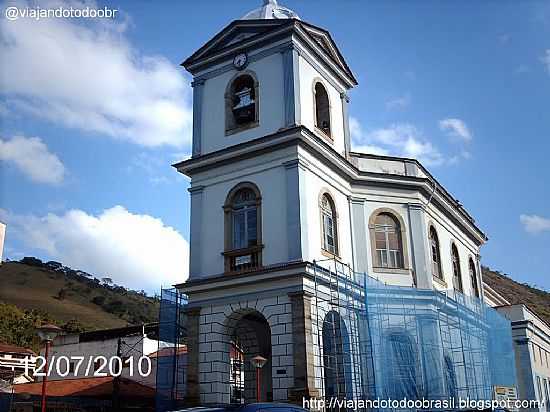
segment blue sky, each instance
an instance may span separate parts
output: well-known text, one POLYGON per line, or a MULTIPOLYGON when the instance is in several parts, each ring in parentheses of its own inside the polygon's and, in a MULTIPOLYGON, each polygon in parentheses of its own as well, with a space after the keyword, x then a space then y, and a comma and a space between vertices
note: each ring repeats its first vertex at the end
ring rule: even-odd
MULTIPOLYGON (((189 216, 188 181, 169 166, 189 153, 191 119, 190 78, 178 64, 232 20, 261 4, 260 0, 175 2, 130 1, 83 4, 92 7, 118 9, 115 19, 20 19, 12 22, 1 16, 0 65, 0 219, 8 223, 5 257, 17 259, 26 254, 55 259, 134 288, 151 291, 184 279, 186 271, 189 216)), ((519 280, 550 289, 550 267, 545 260, 550 252, 550 201, 548 156, 550 152, 550 2, 368 1, 282 1, 305 20, 329 30, 360 83, 350 94, 354 146, 389 154, 418 156, 436 177, 467 208, 491 239, 482 250, 482 262, 519 280)), ((2 3, 2 10, 9 6, 26 7, 23 2, 2 3)), ((82 7, 80 2, 62 4, 82 7)))

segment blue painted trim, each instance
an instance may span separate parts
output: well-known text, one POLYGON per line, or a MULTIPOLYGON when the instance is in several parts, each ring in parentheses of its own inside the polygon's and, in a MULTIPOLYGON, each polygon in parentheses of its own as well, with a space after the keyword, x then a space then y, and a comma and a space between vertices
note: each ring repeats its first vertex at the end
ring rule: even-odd
POLYGON ((424 217, 424 207, 420 204, 409 203, 408 208, 410 243, 412 265, 415 276, 417 289, 433 289, 433 284, 431 267, 429 259, 427 240, 427 232, 426 223, 424 217))
POLYGON ((295 112, 294 117, 294 125, 301 125, 301 105, 300 86, 299 63, 299 53, 297 49, 292 45, 292 54, 293 70, 294 92, 294 99, 295 103, 294 108, 295 112))
POLYGON ((301 230, 300 207, 300 189, 299 160, 284 163, 286 175, 286 202, 287 224, 287 248, 289 261, 302 260, 302 243, 301 230))
POLYGON ((203 104, 204 84, 204 80, 196 80, 192 83, 193 91, 193 132, 192 155, 193 157, 201 155, 202 127, 202 108, 203 104))
POLYGON ((293 50, 289 48, 282 52, 283 68, 283 92, 284 110, 285 126, 288 127, 295 125, 295 99, 294 80, 293 57, 293 50))
POLYGON ((189 278, 192 279, 201 277, 201 252, 202 240, 201 238, 202 226, 203 194, 204 186, 197 186, 188 189, 191 196, 191 213, 190 236, 190 255, 189 278))

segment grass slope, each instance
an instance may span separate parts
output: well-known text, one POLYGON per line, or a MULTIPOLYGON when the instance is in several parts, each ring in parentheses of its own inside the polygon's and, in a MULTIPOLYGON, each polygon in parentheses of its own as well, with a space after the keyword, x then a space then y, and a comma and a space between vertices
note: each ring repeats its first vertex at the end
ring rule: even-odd
POLYGON ((526 284, 518 283, 506 275, 485 267, 483 269, 483 281, 513 304, 523 304, 527 306, 543 320, 550 325, 550 293, 538 289, 526 284))
POLYGON ((87 330, 96 330, 157 321, 159 304, 156 300, 143 296, 136 292, 103 285, 82 276, 68 276, 60 272, 16 262, 5 262, 0 267, 0 302, 12 304, 23 310, 37 310, 45 312, 60 325, 75 319, 87 330))

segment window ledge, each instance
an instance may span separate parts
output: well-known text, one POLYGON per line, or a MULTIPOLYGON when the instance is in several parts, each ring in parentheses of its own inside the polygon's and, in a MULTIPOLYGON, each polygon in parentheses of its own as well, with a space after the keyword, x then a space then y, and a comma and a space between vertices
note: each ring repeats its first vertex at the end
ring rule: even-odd
POLYGON ((225 131, 225 135, 228 136, 239 133, 240 132, 254 128, 259 126, 259 121, 253 121, 255 122, 248 123, 244 125, 236 127, 232 129, 229 129, 225 131))
POLYGON ((373 272, 382 273, 394 274, 403 275, 407 275, 411 274, 411 273, 410 269, 406 268, 398 268, 378 267, 373 267, 373 272))
POLYGON ((220 253, 224 256, 236 256, 243 255, 260 251, 264 248, 263 244, 259 245, 258 245, 246 248, 227 250, 220 253))
POLYGON ((446 288, 448 288, 448 286, 447 282, 440 278, 436 276, 433 276, 433 281, 438 284, 446 288))
POLYGON ((314 129, 317 133, 321 135, 321 137, 327 140, 331 143, 335 142, 334 141, 334 139, 332 137, 317 126, 315 124, 314 129))
POLYGON ((335 254, 326 250, 327 249, 321 249, 321 251, 322 255, 329 258, 334 259, 338 261, 341 261, 340 256, 337 254, 335 254))

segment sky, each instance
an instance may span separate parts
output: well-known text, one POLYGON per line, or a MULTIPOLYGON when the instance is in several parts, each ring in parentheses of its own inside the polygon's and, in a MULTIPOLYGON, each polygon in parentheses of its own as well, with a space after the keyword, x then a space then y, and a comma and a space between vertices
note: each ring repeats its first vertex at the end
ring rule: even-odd
MULTIPOLYGON (((111 277, 115 283, 152 293, 186 279, 188 267, 189 211, 188 179, 175 171, 170 165, 189 156, 192 122, 190 77, 179 64, 231 21, 259 6, 262 0, 206 1, 39 2, 41 8, 110 9, 114 18, 6 18, 7 7, 34 8, 38 3, 0 2, 0 220, 8 224, 3 258, 15 259, 30 256, 56 260, 101 277, 111 277)), ((550 290, 550 184, 550 2, 522 1, 359 1, 289 0, 279 2, 295 11, 304 20, 329 30, 360 84, 350 92, 350 123, 354 150, 418 158, 467 209, 490 239, 482 249, 482 263, 519 281, 550 290)))

